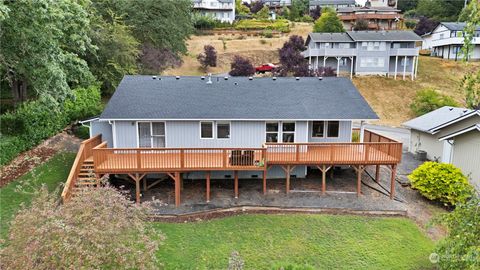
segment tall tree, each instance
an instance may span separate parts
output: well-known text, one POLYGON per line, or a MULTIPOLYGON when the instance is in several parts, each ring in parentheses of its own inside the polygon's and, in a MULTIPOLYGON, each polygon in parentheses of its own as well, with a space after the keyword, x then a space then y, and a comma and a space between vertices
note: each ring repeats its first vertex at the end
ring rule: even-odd
POLYGON ((310 11, 310 16, 311 16, 313 20, 317 20, 321 15, 322 11, 322 8, 320 6, 316 6, 313 10, 310 11))
POLYGON ((85 86, 93 81, 93 77, 85 61, 80 58, 91 46, 91 41, 88 35, 90 25, 88 15, 82 2, 71 0, 48 0, 38 1, 19 0, 5 2, 2 10, 9 9, 8 14, 0 24, 0 40, 9 42, 0 42, 0 71, 4 79, 8 80, 16 104, 26 99, 27 88, 32 90, 41 97, 52 101, 61 100, 71 94, 71 88, 78 85, 85 86))
POLYGON ((315 23, 313 28, 313 32, 326 32, 330 33, 335 32, 345 32, 344 28, 342 23, 338 17, 335 11, 331 10, 327 10, 326 12, 324 9, 320 17, 315 23))
MULTIPOLYGON (((474 48, 473 40, 475 36, 476 30, 480 24, 480 5, 477 1, 473 1, 468 5, 470 12, 467 18, 467 25, 464 31, 464 44, 462 50, 464 57, 464 61, 468 61, 470 55, 474 48)), ((480 110, 480 70, 466 74, 462 81, 461 86, 465 94, 465 99, 467 106, 472 109, 480 110)))
POLYGON ((91 27, 89 34, 93 44, 96 46, 96 50, 90 50, 87 54, 86 59, 92 72, 95 76, 102 84, 102 93, 107 94, 111 94, 125 74, 135 74, 137 71, 137 61, 140 51, 139 46, 139 42, 134 38, 130 27, 125 24, 120 16, 116 14, 116 9, 107 5, 108 1, 93 0, 91 7, 90 5, 91 27))
POLYGON ((406 12, 410 10, 414 10, 417 7, 418 3, 419 0, 398 0, 398 3, 397 8, 403 12, 406 12))
POLYGON ((464 1, 448 0, 419 0, 416 10, 416 14, 419 16, 425 16, 431 19, 439 21, 456 21, 461 11, 464 6, 464 1))
POLYGON ((132 29, 134 36, 143 44, 142 49, 142 55, 151 54, 153 50, 157 50, 156 54, 159 56, 166 56, 158 61, 142 62, 142 67, 145 72, 160 72, 166 67, 173 63, 171 60, 179 61, 181 54, 187 53, 186 41, 194 29, 192 19, 192 5, 191 0, 122 0, 121 5, 122 14, 126 14, 125 21, 132 29), (160 63, 162 65, 152 65, 160 63))

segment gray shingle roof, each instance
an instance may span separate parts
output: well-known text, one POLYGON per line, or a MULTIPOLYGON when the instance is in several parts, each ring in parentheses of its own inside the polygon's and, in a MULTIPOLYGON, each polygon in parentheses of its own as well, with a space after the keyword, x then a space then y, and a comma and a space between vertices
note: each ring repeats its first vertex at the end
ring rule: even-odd
POLYGON ((331 42, 353 42, 353 39, 346 33, 310 33, 308 38, 306 39, 310 39, 314 41, 331 42))
MULTIPOLYGON (((462 30, 466 27, 466 23, 464 22, 441 22, 441 25, 443 25, 447 28, 452 31, 464 31, 462 30)), ((477 26, 476 30, 479 31, 480 31, 480 26, 477 26)))
POLYGON ((279 78, 274 81, 272 78, 255 78, 251 80, 244 77, 232 77, 227 80, 223 78, 212 78, 213 84, 207 84, 207 79, 203 80, 199 77, 182 77, 178 80, 174 77, 163 77, 154 79, 150 76, 125 76, 101 115, 100 119, 227 119, 244 120, 289 119, 293 120, 322 119, 378 119, 378 117, 348 78, 325 78, 321 80, 314 78, 300 78, 297 82, 295 78, 279 78))
POLYGON ((421 37, 412 31, 346 31, 351 38, 356 41, 422 41, 421 37))
POLYGON ((418 130, 429 133, 434 133, 430 130, 440 125, 444 124, 457 118, 464 115, 472 112, 472 110, 461 108, 446 106, 443 107, 408 121, 402 124, 404 126, 413 129, 418 130))

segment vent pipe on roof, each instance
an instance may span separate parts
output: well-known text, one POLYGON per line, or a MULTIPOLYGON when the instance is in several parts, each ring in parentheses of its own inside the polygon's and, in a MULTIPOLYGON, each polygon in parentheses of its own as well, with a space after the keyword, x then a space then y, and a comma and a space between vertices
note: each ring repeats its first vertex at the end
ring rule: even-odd
POLYGON ((180 78, 180 76, 176 76, 176 80, 179 80, 180 78))
POLYGON ((152 79, 155 80, 156 78, 156 76, 152 76, 152 79))
POLYGON ((234 85, 237 86, 238 84, 238 82, 234 82, 234 85))
POLYGON ((253 77, 251 76, 250 75, 249 80, 253 80, 253 77))
POLYGON ((211 79, 211 73, 209 73, 208 76, 208 82, 207 80, 206 84, 212 84, 213 83, 211 79))
POLYGON ((319 76, 321 77, 318 77, 318 80, 321 80, 319 81, 323 80, 323 77, 319 76))
POLYGON ((201 80, 205 80, 205 76, 201 76, 201 80))
POLYGON ((298 81, 300 80, 300 77, 298 77, 294 78, 298 81))
POLYGON ((228 80, 228 76, 226 76, 225 75, 224 80, 228 80))
POLYGON ((277 81, 277 77, 274 76, 272 79, 275 81, 276 79, 277 81))

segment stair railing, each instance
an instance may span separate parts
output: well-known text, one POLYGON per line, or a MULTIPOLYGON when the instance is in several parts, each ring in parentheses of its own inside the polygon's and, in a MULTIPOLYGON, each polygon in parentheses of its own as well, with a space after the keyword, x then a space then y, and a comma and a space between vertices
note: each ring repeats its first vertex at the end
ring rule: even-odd
POLYGON ((61 196, 64 204, 69 201, 71 197, 72 193, 74 187, 81 168, 85 160, 92 155, 92 149, 96 146, 101 143, 102 139, 101 133, 93 137, 82 142, 78 151, 75 159, 66 182, 61 196))

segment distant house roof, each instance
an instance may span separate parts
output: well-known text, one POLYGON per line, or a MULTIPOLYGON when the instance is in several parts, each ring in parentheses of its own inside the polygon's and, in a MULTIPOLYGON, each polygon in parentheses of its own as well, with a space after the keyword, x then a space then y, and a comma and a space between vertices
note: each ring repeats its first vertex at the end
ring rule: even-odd
POLYGON ((345 33, 310 33, 306 41, 307 45, 311 40, 319 42, 348 42, 371 41, 422 41, 421 37, 412 31, 397 31, 348 31, 345 33))
POLYGON ((355 0, 310 0, 309 3, 310 6, 322 6, 339 5, 354 5, 356 4, 355 0))
POLYGON ((222 77, 212 78, 212 84, 207 84, 208 78, 204 79, 197 77, 160 77, 155 79, 151 76, 125 76, 101 115, 99 120, 140 120, 144 119, 177 120, 278 120, 286 119, 297 120, 315 120, 330 119, 334 120, 367 119, 378 119, 378 117, 349 79, 345 78, 299 78, 263 78, 229 77, 227 81, 222 77))
POLYGON ((445 124, 460 118, 473 112, 473 110, 462 108, 453 107, 447 106, 443 107, 403 123, 403 126, 413 129, 432 134, 435 133, 437 127, 441 126, 445 124))
MULTIPOLYGON (((464 22, 441 22, 440 25, 442 25, 446 27, 448 29, 452 31, 463 31, 466 26, 466 23, 464 22)), ((475 29, 478 31, 480 31, 480 25, 475 29)))
POLYGON ((353 13, 357 12, 361 13, 366 12, 374 12, 385 13, 383 12, 392 13, 390 12, 396 13, 400 12, 400 10, 392 7, 386 7, 382 6, 374 7, 362 7, 352 6, 350 7, 340 7, 337 9, 337 13, 353 13))

